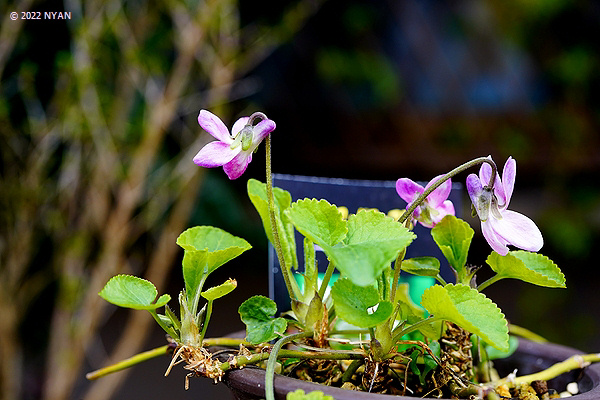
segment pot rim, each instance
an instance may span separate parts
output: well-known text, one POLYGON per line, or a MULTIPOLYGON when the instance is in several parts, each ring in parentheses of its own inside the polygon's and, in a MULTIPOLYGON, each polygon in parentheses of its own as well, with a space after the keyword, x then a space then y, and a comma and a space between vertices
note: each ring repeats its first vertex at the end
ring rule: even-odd
MULTIPOLYGON (((390 395, 347 390, 301 380, 276 374, 274 382, 275 397, 279 399, 285 399, 287 393, 299 389, 307 393, 317 390, 336 399, 389 399, 390 395)), ((223 382, 234 392, 242 392, 258 398, 264 398, 265 394, 264 386, 265 370, 254 366, 248 366, 241 369, 228 371, 224 377, 223 382)), ((585 353, 570 347, 552 343, 539 343, 519 338, 519 346, 517 351, 520 354, 537 357, 541 360, 547 360, 553 363, 562 361, 574 355, 585 353)), ((592 388, 588 391, 572 396, 573 400, 595 400, 600 399, 600 362, 584 368, 581 378, 587 377, 593 384, 592 388)), ((395 399, 404 400, 413 400, 417 397, 403 396, 394 396, 395 399)))

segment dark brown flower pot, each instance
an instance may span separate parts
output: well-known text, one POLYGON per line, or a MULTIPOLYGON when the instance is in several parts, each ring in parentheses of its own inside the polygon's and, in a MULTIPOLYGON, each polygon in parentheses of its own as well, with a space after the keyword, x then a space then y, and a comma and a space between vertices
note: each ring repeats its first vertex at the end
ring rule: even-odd
MULTIPOLYGON (((554 344, 542 344, 520 339, 518 350, 509 358, 495 361, 495 366, 502 377, 518 368, 518 375, 530 374, 544 369, 581 352, 571 348, 554 344)), ((284 400, 288 392, 303 389, 305 393, 318 390, 339 400, 350 399, 380 399, 391 398, 387 395, 345 390, 338 388, 320 385, 292 378, 276 375, 274 383, 276 399, 284 400)), ((562 392, 567 384, 574 381, 578 382, 580 393, 572 397, 573 400, 600 400, 600 363, 586 367, 582 370, 575 370, 549 381, 549 387, 562 392)), ((252 399, 263 399, 265 395, 264 387, 265 371, 255 367, 247 367, 240 370, 234 370, 227 373, 224 378, 224 382, 230 389, 236 398, 241 400, 252 399)), ((394 399, 414 400, 414 397, 395 396, 394 399)))

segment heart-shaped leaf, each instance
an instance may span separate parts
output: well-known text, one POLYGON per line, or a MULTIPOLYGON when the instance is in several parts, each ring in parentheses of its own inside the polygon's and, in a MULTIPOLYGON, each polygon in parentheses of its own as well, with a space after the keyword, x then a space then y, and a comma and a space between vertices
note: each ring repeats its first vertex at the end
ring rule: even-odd
POLYGON ((251 343, 258 344, 270 341, 278 337, 278 333, 284 334, 288 324, 284 318, 274 318, 277 308, 276 303, 272 300, 264 296, 253 296, 241 304, 238 311, 242 320, 246 326, 246 340, 251 343))
POLYGON ((555 263, 542 254, 519 250, 510 252, 506 256, 502 256, 495 252, 491 253, 485 262, 498 274, 498 278, 510 278, 519 279, 523 281, 545 287, 562 288, 566 287, 564 275, 555 263))
POLYGON ((355 326, 363 328, 370 328, 382 323, 388 319, 393 311, 393 304, 387 301, 380 301, 378 290, 372 286, 358 286, 348 279, 338 279, 334 285, 331 292, 337 316, 349 323, 355 326))
POLYGON ((384 245, 379 245, 371 243, 363 243, 365 244, 344 245, 324 249, 327 256, 331 259, 338 270, 346 277, 356 284, 362 286, 373 285, 386 267, 396 258, 399 251, 393 244, 388 243, 384 245))
MULTIPOLYGON (((294 227, 285 212, 291 205, 292 198, 289 192, 280 188, 274 187, 273 191, 275 214, 278 233, 285 261, 287 266, 297 268, 297 262, 295 236, 294 227)), ((247 189, 250 200, 258 212, 268 239, 271 243, 275 243, 271 226, 271 219, 269 211, 266 184, 254 179, 249 179, 247 185, 247 189)))
POLYGON ((425 291, 422 297, 421 304, 431 314, 435 317, 453 322, 468 331, 479 336, 486 342, 499 350, 506 351, 509 347, 509 339, 507 323, 501 310, 488 298, 482 293, 463 284, 449 284, 443 287, 439 285, 432 286, 425 291))
POLYGON ((213 301, 224 296, 228 294, 232 291, 237 287, 237 281, 231 278, 222 284, 215 287, 212 287, 201 293, 202 297, 210 301, 213 301))
POLYGON ((235 236, 221 229, 210 226, 199 226, 190 228, 181 233, 177 240, 177 244, 187 251, 205 251, 208 253, 207 264, 209 274, 219 267, 252 247, 246 240, 235 236))
POLYGON ((424 276, 430 276, 434 277, 438 275, 440 271, 440 262, 437 258, 431 257, 413 257, 415 258, 406 259, 402 261, 401 268, 404 271, 415 275, 424 276))
POLYGON ((290 219, 298 231, 303 235, 315 243, 324 248, 333 246, 340 242, 346 236, 347 230, 347 222, 343 220, 342 215, 336 206, 323 199, 322 200, 310 199, 305 198, 292 204, 287 213, 290 219))
POLYGON ((373 209, 363 209, 356 214, 350 215, 348 219, 348 233, 344 241, 345 244, 372 243, 394 242, 399 246, 407 246, 414 238, 414 234, 392 218, 387 216, 381 212, 373 209))
POLYGON ((351 215, 348 219, 348 232, 341 245, 330 247, 324 247, 325 252, 339 270, 355 284, 365 286, 374 284, 383 271, 397 256, 400 251, 410 244, 415 235, 403 226, 381 212, 374 210, 362 210, 355 215, 351 215))
POLYGON ((208 251, 204 250, 195 251, 191 250, 185 250, 182 264, 185 287, 185 291, 190 307, 192 304, 196 305, 196 300, 198 300, 199 291, 209 273, 208 262, 208 251))
POLYGON ((225 263, 238 256, 242 253, 251 248, 251 245, 245 240, 218 228, 209 226, 198 226, 186 230, 178 237, 177 242, 185 251, 183 261, 183 274, 186 287, 186 294, 188 299, 188 303, 195 307, 197 303, 200 287, 208 275, 225 263))
POLYGON ((466 263, 468 252, 474 232, 468 223, 452 215, 446 215, 431 231, 431 235, 452 267, 460 274, 463 272, 466 263))
POLYGON ((156 299, 158 293, 156 288, 150 281, 134 276, 121 274, 111 278, 99 293, 102 298, 111 303, 122 307, 143 310, 154 310, 167 304, 170 299, 169 295, 165 294, 156 299))

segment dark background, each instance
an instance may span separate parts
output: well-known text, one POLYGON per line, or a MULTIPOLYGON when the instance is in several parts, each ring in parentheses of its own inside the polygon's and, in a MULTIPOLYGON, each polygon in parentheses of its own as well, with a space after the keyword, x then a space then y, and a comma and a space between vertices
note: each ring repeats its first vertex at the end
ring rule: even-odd
MULTIPOLYGON (((267 293, 266 243, 259 220, 244 192, 247 178, 264 179, 264 155, 262 146, 243 177, 231 183, 220 168, 206 171, 191 165, 191 157, 211 138, 195 122, 201 108, 218 113, 229 127, 239 117, 260 109, 278 124, 273 134, 273 170, 279 173, 362 179, 395 180, 403 176, 424 182, 472 158, 489 155, 501 166, 509 155, 517 160, 517 181, 510 208, 534 219, 545 237, 543 253, 555 261, 567 277, 567 290, 548 289, 505 279, 485 290, 512 322, 535 331, 553 341, 595 353, 600 347, 599 267, 594 252, 600 243, 600 151, 598 129, 600 122, 600 6, 595 1, 351 1, 295 2, 161 2, 95 3, 27 2, 2 5, 2 51, 0 55, 0 178, 1 222, 0 263, 3 312, 3 389, 6 398, 93 398, 83 374, 104 364, 132 313, 103 305, 95 317, 92 339, 80 350, 74 328, 61 331, 56 325, 76 326, 85 308, 85 294, 99 291, 94 271, 129 272, 145 277, 152 260, 171 251, 165 262, 169 269, 158 290, 175 298, 182 285, 179 250, 155 251, 182 199, 191 199, 177 226, 214 225, 247 239, 255 247, 211 276, 209 283, 218 284, 230 277, 238 279, 238 289, 216 304, 208 335, 217 336, 243 328, 236 309, 247 296, 267 293), (131 208, 120 221, 128 230, 118 263, 111 264, 101 257, 110 249, 110 217, 132 198, 131 208), (155 147, 151 147, 152 124, 162 106, 160 93, 170 83, 183 82, 176 96, 164 104, 177 104, 162 125, 155 147), (72 11, 73 19, 62 21, 9 21, 8 13, 23 7, 43 11, 72 11), (48 371, 69 362, 71 356, 82 361, 70 370, 74 379, 53 396, 48 371), (141 170, 133 160, 148 147, 154 152, 141 170), (176 71, 180 54, 191 53, 189 66, 176 71), (135 197, 121 195, 136 182, 144 189, 135 197), (109 171, 98 181, 95 172, 101 164, 109 171), (191 50, 185 47, 194 37, 199 41, 191 50), (187 17, 199 30, 188 30, 187 17)), ((111 398, 228 398, 226 388, 193 378, 189 392, 183 392, 183 370, 176 367, 168 378, 162 377, 170 359, 165 357, 134 368, 111 398)), ((475 235, 469 263, 482 266, 490 250, 481 235, 475 235)), ((164 344, 164 338, 158 327, 149 323, 149 338, 141 343, 140 351, 164 344)), ((471 217, 465 192, 462 214, 478 233, 480 223, 471 217)), ((484 266, 479 281, 490 275, 484 266)))

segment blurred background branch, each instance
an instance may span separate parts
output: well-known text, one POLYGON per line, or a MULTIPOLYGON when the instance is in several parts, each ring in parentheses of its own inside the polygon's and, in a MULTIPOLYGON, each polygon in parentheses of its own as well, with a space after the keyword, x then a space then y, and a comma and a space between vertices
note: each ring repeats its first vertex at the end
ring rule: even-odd
MULTIPOLYGON (((163 291, 177 253, 176 238, 187 226, 204 174, 190 160, 209 138, 201 133, 194 119, 201 108, 209 108, 227 121, 232 90, 257 64, 298 30, 317 9, 319 2, 299 1, 285 11, 279 24, 254 23, 241 26, 237 1, 168 1, 151 4, 145 2, 81 1, 66 1, 63 8, 73 17, 65 22, 63 36, 55 35, 52 40, 62 40, 62 50, 42 65, 28 58, 28 43, 35 34, 23 30, 26 20, 9 21, 9 12, 31 10, 31 1, 2 6, 4 20, 0 33, 0 75, 3 71, 0 104, 2 197, 0 255, 0 385, 4 399, 23 399, 24 341, 41 337, 43 332, 21 334, 24 321, 40 297, 50 300, 49 332, 41 397, 49 400, 70 399, 87 354, 98 341, 98 332, 107 318, 107 304, 96 294, 112 275, 123 272, 143 275, 163 291)), ((88 360, 97 367, 139 353, 148 336, 152 319, 143 313, 131 313, 108 357, 88 360)), ((90 386, 85 399, 108 399, 127 375, 118 374, 90 386)), ((42 329, 45 321, 34 322, 30 329, 42 329)))

